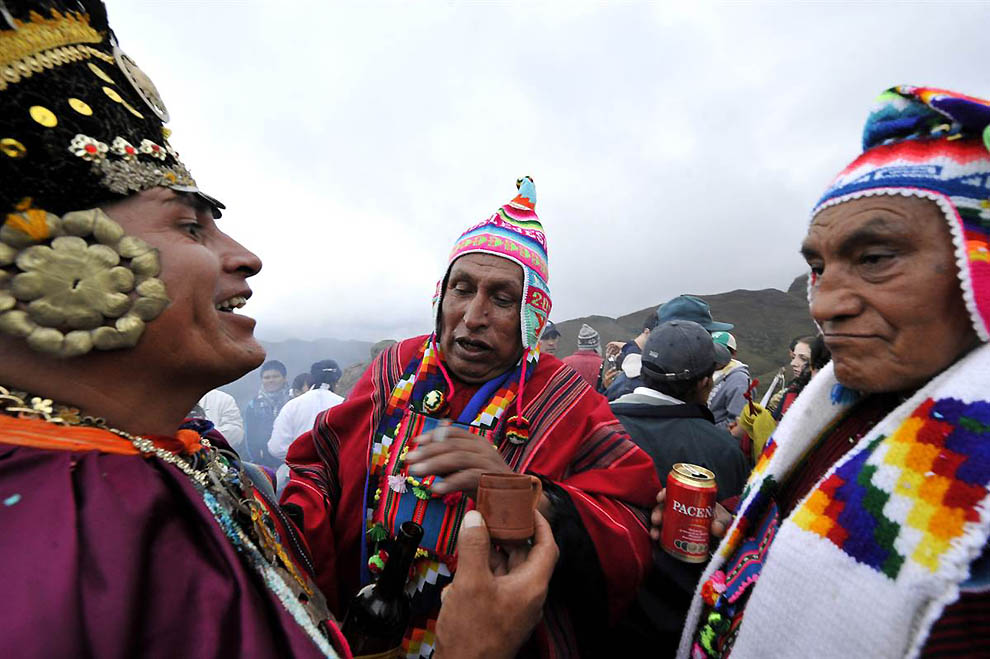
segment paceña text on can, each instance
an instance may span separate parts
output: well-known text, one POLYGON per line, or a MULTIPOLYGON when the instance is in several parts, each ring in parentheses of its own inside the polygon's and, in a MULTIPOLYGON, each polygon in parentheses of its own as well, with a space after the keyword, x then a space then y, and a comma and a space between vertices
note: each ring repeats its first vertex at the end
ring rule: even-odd
POLYGON ((675 500, 673 502, 673 511, 692 517, 707 519, 714 517, 714 506, 703 507, 693 506, 686 506, 679 501, 675 500))

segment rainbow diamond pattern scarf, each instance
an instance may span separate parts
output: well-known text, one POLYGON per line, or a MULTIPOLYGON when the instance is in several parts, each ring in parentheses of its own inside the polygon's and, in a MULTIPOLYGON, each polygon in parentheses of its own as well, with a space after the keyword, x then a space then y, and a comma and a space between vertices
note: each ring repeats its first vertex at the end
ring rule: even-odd
POLYGON ((916 656, 945 606, 957 598, 960 584, 969 578, 970 564, 980 556, 990 533, 990 345, 983 344, 935 378, 873 427, 818 483, 770 535, 758 532, 770 516, 774 483, 784 482, 809 447, 854 405, 852 400, 831 396, 837 384, 831 364, 818 373, 786 415, 749 480, 741 511, 703 576, 691 608, 678 656, 699 655, 700 635, 710 621, 700 621, 704 602, 736 595, 736 575, 727 583, 726 567, 739 564, 739 552, 757 552, 760 570, 745 576, 752 589, 732 649, 732 656, 916 656), (750 547, 754 530, 761 543, 750 547))
MULTIPOLYGON (((458 532, 464 515, 474 504, 458 493, 441 497, 432 494, 429 488, 439 480, 435 475, 417 479, 409 476, 403 461, 405 454, 416 446, 415 438, 437 426, 440 420, 450 416, 447 401, 454 387, 444 368, 435 335, 431 335, 406 367, 387 402, 384 416, 375 432, 370 449, 366 507, 367 530, 363 544, 363 555, 368 569, 363 569, 362 580, 366 584, 384 564, 386 539, 394 536, 395 530, 403 521, 412 520, 424 527, 424 536, 407 587, 413 610, 411 626, 404 643, 406 657, 429 656, 433 648, 435 617, 440 605, 440 590, 451 581, 456 564, 455 551, 458 532)), ((498 448, 505 442, 505 412, 515 403, 520 384, 529 380, 538 362, 539 350, 529 349, 514 369, 482 385, 453 424, 465 428, 498 448)))

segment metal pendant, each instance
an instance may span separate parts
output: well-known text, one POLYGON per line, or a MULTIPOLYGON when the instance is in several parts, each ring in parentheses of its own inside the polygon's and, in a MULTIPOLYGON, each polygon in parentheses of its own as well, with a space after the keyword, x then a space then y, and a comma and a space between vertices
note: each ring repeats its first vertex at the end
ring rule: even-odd
POLYGON ((165 124, 169 121, 170 115, 157 89, 152 81, 119 46, 114 45, 113 54, 118 67, 141 99, 154 114, 165 124))

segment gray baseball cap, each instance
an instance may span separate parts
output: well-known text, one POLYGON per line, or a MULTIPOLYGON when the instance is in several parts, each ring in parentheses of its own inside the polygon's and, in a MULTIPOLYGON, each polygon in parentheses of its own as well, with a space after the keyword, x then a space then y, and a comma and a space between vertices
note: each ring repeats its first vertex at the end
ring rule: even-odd
POLYGON ((642 353, 642 368, 650 372, 653 377, 669 381, 679 381, 696 379, 729 362, 731 357, 726 347, 713 341, 711 334, 701 325, 695 322, 683 320, 672 320, 661 325, 650 333, 642 353))

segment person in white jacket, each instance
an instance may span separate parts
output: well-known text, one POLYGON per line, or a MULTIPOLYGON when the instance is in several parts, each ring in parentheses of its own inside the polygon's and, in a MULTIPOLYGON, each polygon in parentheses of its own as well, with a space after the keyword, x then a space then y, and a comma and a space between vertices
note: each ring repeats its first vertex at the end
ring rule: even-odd
POLYGON ((268 450, 273 457, 284 461, 289 447, 296 438, 313 427, 316 418, 319 413, 340 403, 345 399, 332 391, 341 375, 341 369, 334 360, 329 359, 316 362, 311 366, 312 388, 287 402, 281 409, 274 422, 271 438, 268 443, 268 450))
POLYGON ((225 438, 232 448, 237 446, 244 440, 244 425, 239 408, 235 400, 231 395, 217 389, 210 391, 201 398, 198 405, 203 411, 206 417, 225 438))

